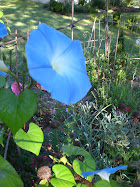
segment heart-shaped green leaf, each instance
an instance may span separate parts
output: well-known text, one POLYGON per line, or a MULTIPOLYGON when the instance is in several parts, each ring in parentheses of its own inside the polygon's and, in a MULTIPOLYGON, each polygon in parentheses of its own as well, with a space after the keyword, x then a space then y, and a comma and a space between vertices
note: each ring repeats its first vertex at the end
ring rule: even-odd
POLYGON ((3 137, 4 131, 4 127, 3 127, 1 128, 0 129, 0 143, 3 147, 4 146, 3 143, 3 137))
POLYGON ((0 88, 4 87, 4 86, 6 82, 5 78, 1 75, 0 76, 0 88))
POLYGON ((65 166, 60 164, 57 164, 53 166, 52 169, 55 174, 56 178, 51 178, 50 182, 53 186, 57 187, 61 187, 63 186, 68 187, 72 187, 76 185, 76 183, 74 177, 69 169, 65 166))
POLYGON ((22 187, 24 186, 22 181, 15 170, 9 162, 7 161, 0 155, 0 187, 22 187))
POLYGON ((80 155, 85 156, 86 155, 90 155, 86 150, 77 146, 69 145, 65 145, 62 147, 62 151, 68 156, 73 155, 80 155))
POLYGON ((29 129, 27 133, 26 133, 21 129, 18 131, 14 137, 14 140, 17 145, 23 149, 24 149, 33 153, 37 155, 39 155, 40 150, 43 142, 44 136, 43 138, 43 133, 39 126, 33 123, 30 123, 29 125, 29 129))
POLYGON ((110 179, 110 186, 113 187, 122 187, 122 186, 119 182, 119 184, 115 181, 112 179, 110 179))
POLYGON ((17 97, 13 94, 11 90, 7 89, 1 89, 0 92, 0 118, 11 130, 13 134, 14 135, 33 115, 35 113, 37 105, 36 97, 34 93, 30 90, 26 90, 22 93, 21 93, 19 97, 17 97))
MULTIPOLYGON (((84 177, 80 174, 83 172, 90 171, 94 171, 96 167, 96 164, 94 160, 91 155, 86 155, 83 162, 79 161, 81 160, 75 159, 73 162, 73 168, 76 173, 82 177, 84 177)), ((86 179, 91 182, 93 178, 93 174, 92 176, 88 176, 86 179)))
POLYGON ((111 187, 109 182, 105 180, 101 180, 97 182, 96 182, 93 187, 111 187))

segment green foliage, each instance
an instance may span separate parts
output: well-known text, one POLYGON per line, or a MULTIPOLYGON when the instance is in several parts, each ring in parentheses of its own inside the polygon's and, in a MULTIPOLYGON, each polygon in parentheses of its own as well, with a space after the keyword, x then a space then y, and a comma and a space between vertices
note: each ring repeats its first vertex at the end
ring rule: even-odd
POLYGON ((60 2, 56 2, 55 0, 51 0, 49 4, 50 8, 51 11, 65 15, 69 13, 69 4, 65 4, 60 2))
POLYGON ((120 30, 119 39, 118 39, 117 52, 119 52, 123 53, 125 49, 124 38, 123 39, 124 35, 124 34, 123 30, 120 30))
POLYGON ((1 89, 0 92, 0 117, 3 122, 9 127, 13 134, 14 136, 18 130, 22 127, 23 127, 26 122, 32 117, 36 110, 37 105, 35 93, 30 90, 26 90, 18 97, 17 97, 8 89, 1 89), (30 104, 31 103, 33 104, 30 104))
POLYGON ((109 4, 110 8, 112 7, 116 7, 121 6, 122 2, 122 0, 114 0, 116 1, 112 0, 109 0, 109 4))
POLYGON ((105 9, 105 1, 103 0, 92 0, 91 3, 91 7, 95 7, 101 9, 105 9))
POLYGON ((30 123, 29 125, 29 129, 27 133, 26 133, 21 129, 20 128, 14 137, 14 140, 17 145, 23 149, 24 149, 33 153, 37 155, 38 156, 40 152, 41 147, 43 142, 43 134, 42 130, 38 127, 39 126, 33 123, 30 123))
POLYGON ((2 11, 0 11, 0 18, 4 17, 2 16, 4 15, 2 11))
POLYGON ((127 26, 128 29, 132 30, 132 32, 137 32, 135 31, 139 32, 140 29, 138 28, 137 28, 136 24, 138 24, 138 19, 136 17, 132 16, 130 16, 127 21, 130 25, 127 26))
POLYGON ((114 106, 118 106, 118 105, 123 103, 124 104, 128 107, 132 109, 130 110, 135 110, 135 109, 139 110, 140 108, 139 109, 140 103, 138 97, 138 92, 136 93, 132 87, 128 82, 124 82, 120 83, 121 82, 116 82, 115 84, 113 83, 105 84, 103 90, 104 88, 106 89, 102 92, 103 94, 103 92, 107 94, 106 97, 106 102, 107 106, 109 104, 113 104, 114 106))
POLYGON ((83 6, 86 2, 85 0, 79 0, 78 4, 83 6))
POLYGON ((3 147, 4 146, 3 141, 4 128, 5 127, 1 127, 0 130, 0 143, 3 147))
MULTIPOLYGON (((118 22, 120 21, 121 12, 117 10, 117 12, 116 10, 113 14, 113 21, 118 22)), ((118 23, 113 23, 113 25, 116 25, 118 23)))
POLYGON ((0 88, 4 87, 6 82, 5 78, 1 75, 0 76, 0 88))
POLYGON ((81 13, 85 13, 89 11, 85 8, 88 6, 84 6, 77 4, 75 5, 74 6, 74 12, 81 13))
POLYGON ((111 187, 110 183, 109 182, 105 180, 100 180, 102 181, 97 181, 99 182, 95 183, 93 187, 104 187, 102 186, 107 187, 111 187))
POLYGON ((67 186, 71 187, 75 185, 76 183, 74 178, 70 170, 65 166, 60 164, 57 164, 53 166, 52 169, 55 175, 55 178, 51 178, 50 183, 54 186, 58 187, 67 186))
POLYGON ((9 162, 7 161, 0 155, 0 186, 3 187, 22 187, 24 186, 22 181, 15 170, 9 162))
MULTIPOLYGON (((99 13, 98 12, 98 10, 94 8, 91 8, 90 13, 91 15, 99 13)), ((93 16, 91 16, 91 18, 94 22, 95 17, 93 16)))

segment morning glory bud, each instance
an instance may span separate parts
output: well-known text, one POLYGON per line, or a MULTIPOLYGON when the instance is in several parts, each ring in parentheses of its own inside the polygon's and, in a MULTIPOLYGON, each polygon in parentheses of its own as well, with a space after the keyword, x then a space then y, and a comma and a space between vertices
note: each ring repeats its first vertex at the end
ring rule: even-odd
POLYGON ((0 71, 2 71, 8 73, 10 71, 6 65, 5 65, 3 61, 0 60, 0 71))

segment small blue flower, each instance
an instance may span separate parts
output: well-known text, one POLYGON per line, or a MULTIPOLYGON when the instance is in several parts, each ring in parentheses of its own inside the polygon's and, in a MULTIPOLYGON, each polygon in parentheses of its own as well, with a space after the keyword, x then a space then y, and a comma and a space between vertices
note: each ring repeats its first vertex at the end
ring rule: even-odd
POLYGON ((119 166, 112 168, 106 168, 101 170, 93 171, 82 172, 81 175, 83 175, 85 177, 96 174, 100 176, 102 180, 107 180, 109 183, 109 178, 110 174, 112 174, 119 170, 126 170, 127 169, 127 165, 121 165, 123 166, 119 166))
POLYGON ((3 23, 0 22, 0 38, 4 38, 3 37, 8 35, 6 27, 3 23))
POLYGON ((87 75, 86 68, 85 59, 80 41, 73 41, 63 34, 55 29, 50 27, 43 23, 38 26, 38 29, 33 30, 30 34, 29 40, 28 40, 25 48, 26 52, 28 69, 29 69, 29 73, 31 77, 41 84, 47 91, 51 93, 51 97, 63 103, 68 104, 72 104, 77 102, 83 98, 87 93, 91 87, 89 79, 87 75))

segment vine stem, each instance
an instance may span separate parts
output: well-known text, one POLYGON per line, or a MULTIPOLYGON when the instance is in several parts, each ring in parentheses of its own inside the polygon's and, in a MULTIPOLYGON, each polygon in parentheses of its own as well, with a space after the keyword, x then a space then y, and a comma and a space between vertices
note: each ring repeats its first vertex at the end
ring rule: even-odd
POLYGON ((8 150, 9 142, 11 135, 11 130, 8 135, 8 136, 5 149, 4 155, 4 159, 8 158, 7 157, 7 154, 8 150))
POLYGON ((19 92, 21 93, 21 89, 19 83, 17 76, 9 70, 9 72, 8 73, 15 78, 16 81, 18 85, 19 92))

